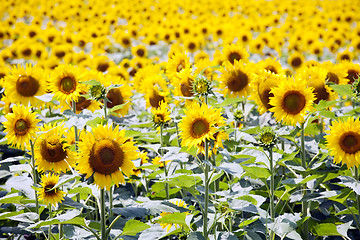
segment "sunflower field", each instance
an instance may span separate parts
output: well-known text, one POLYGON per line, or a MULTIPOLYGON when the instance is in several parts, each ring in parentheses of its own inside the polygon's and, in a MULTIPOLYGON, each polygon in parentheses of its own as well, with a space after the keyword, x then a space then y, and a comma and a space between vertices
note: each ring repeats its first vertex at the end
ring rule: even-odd
POLYGON ((193 0, 0 0, 0 239, 39 240, 73 239, 124 240, 188 239, 193 240, 280 240, 360 239, 360 41, 360 0, 241 0, 235 1, 193 0))

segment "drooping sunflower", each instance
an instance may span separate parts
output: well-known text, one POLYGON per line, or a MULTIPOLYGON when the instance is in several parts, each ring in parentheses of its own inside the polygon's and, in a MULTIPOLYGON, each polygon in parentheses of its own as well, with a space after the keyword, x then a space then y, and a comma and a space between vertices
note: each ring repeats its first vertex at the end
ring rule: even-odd
POLYGON ((41 200, 46 204, 50 204, 55 207, 63 200, 66 193, 58 188, 54 188, 54 186, 58 183, 59 179, 59 176, 52 173, 51 173, 47 175, 42 175, 41 179, 41 183, 40 183, 42 187, 37 189, 39 200, 41 200))
POLYGON ((38 168, 38 172, 53 171, 56 173, 67 172, 70 168, 74 166, 75 160, 75 155, 70 149, 70 145, 71 143, 67 141, 67 134, 65 133, 66 129, 61 125, 56 126, 51 124, 44 124, 40 130, 43 133, 37 138, 34 150, 35 164, 38 168))
POLYGON ((276 87, 275 87, 270 91, 274 96, 270 98, 269 104, 274 106, 268 110, 274 112, 274 116, 278 122, 283 121, 283 123, 292 125, 294 126, 298 123, 303 123, 307 112, 312 109, 312 105, 315 99, 315 95, 313 92, 313 88, 308 88, 306 85, 306 81, 300 79, 294 80, 290 79, 282 82, 276 87))
POLYGON ((11 99, 13 103, 19 103, 28 106, 29 102, 32 107, 42 105, 42 101, 36 98, 36 96, 40 96, 46 93, 46 76, 41 68, 31 66, 29 63, 24 66, 18 65, 10 70, 10 74, 6 75, 4 78, 5 95, 11 99))
POLYGON ((71 104, 73 100, 77 100, 80 96, 82 92, 87 92, 86 86, 80 83, 82 80, 82 70, 79 68, 71 65, 67 65, 63 64, 55 68, 51 74, 50 79, 50 83, 49 90, 53 92, 55 97, 56 98, 63 102, 68 102, 66 103, 71 104))
POLYGON ((270 101, 270 97, 273 97, 273 94, 269 92, 271 92, 271 88, 276 87, 280 82, 285 81, 286 81, 286 77, 285 75, 281 75, 275 74, 269 71, 264 70, 259 72, 259 73, 255 75, 254 80, 251 84, 252 92, 250 98, 250 99, 254 100, 258 107, 258 110, 260 114, 262 114, 269 110, 269 109, 273 107, 269 102, 270 101))
POLYGON ((113 129, 111 126, 102 126, 100 125, 92 129, 92 133, 89 132, 83 136, 83 141, 79 141, 79 157, 77 169, 81 174, 86 174, 86 179, 93 175, 95 184, 100 188, 105 188, 109 190, 112 184, 119 185, 119 183, 124 184, 125 181, 123 173, 128 176, 131 175, 134 164, 132 161, 138 158, 139 154, 136 147, 132 139, 125 137, 125 130, 120 131, 118 126, 113 129))
POLYGON ((355 119, 349 117, 347 120, 341 121, 341 120, 333 122, 332 126, 330 126, 330 130, 326 131, 327 135, 325 137, 327 142, 327 146, 330 151, 330 155, 334 156, 334 162, 337 163, 346 164, 349 169, 354 166, 357 167, 360 165, 360 123, 359 118, 355 119))
POLYGON ((253 73, 251 64, 246 64, 241 61, 236 61, 233 66, 230 62, 225 63, 225 68, 220 70, 222 72, 222 76, 220 78, 220 83, 219 88, 222 93, 232 98, 248 96, 250 92, 250 85, 252 78, 253 73))
POLYGON ((27 144, 29 144, 29 140, 34 140, 36 136, 37 124, 41 121, 36 118, 36 113, 31 112, 30 108, 26 108, 25 106, 21 105, 16 105, 12 107, 12 112, 5 115, 7 121, 2 123, 6 129, 4 131, 6 134, 5 138, 7 138, 8 142, 13 146, 17 148, 24 149, 27 144))
POLYGON ((244 47, 239 44, 228 44, 230 45, 226 45, 223 50, 223 62, 229 62, 234 65, 235 63, 235 61, 239 61, 248 62, 249 54, 244 47))
POLYGON ((217 131, 217 126, 223 125, 225 121, 223 117, 221 116, 221 112, 211 107, 207 106, 207 104, 202 104, 201 107, 198 103, 194 102, 187 107, 185 111, 185 115, 179 124, 180 134, 182 141, 182 145, 189 148, 196 147, 200 145, 207 139, 214 139, 214 135, 217 131))

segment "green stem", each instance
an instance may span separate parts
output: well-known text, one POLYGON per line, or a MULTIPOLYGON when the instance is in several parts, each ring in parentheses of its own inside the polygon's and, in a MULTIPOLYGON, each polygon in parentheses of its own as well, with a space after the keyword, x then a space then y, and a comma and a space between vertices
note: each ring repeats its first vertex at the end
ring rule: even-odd
MULTIPOLYGON (((79 151, 78 150, 78 145, 77 145, 79 141, 78 129, 76 125, 74 125, 75 139, 75 152, 79 151)), ((73 99, 72 104, 72 106, 74 114, 76 114, 76 103, 73 99)), ((80 202, 80 194, 76 194, 76 198, 77 202, 80 202)))
POLYGON ((61 240, 63 237, 63 225, 62 224, 58 224, 59 234, 59 240, 61 240))
MULTIPOLYGON (((273 222, 275 218, 275 211, 274 198, 275 184, 274 175, 275 177, 273 158, 273 152, 271 147, 269 150, 268 148, 269 153, 270 173, 271 173, 270 184, 270 215, 273 222)), ((273 229, 271 229, 270 234, 270 238, 271 240, 274 239, 274 233, 273 229)))
MULTIPOLYGON (((302 166, 306 172, 307 166, 306 161, 305 144, 304 129, 305 131, 304 123, 302 123, 301 126, 301 160, 302 166)), ((304 239, 306 240, 310 239, 309 238, 308 221, 307 220, 303 222, 303 231, 304 239)), ((302 204, 302 218, 306 218, 307 217, 308 207, 308 203, 305 201, 303 201, 302 204)), ((305 196, 307 191, 306 188, 306 183, 303 188, 303 195, 305 196)))
POLYGON ((104 117, 106 121, 107 119, 107 98, 104 98, 104 117))
MULTIPOLYGON (((162 159, 163 156, 163 126, 160 126, 160 142, 161 146, 160 153, 162 159)), ((166 199, 169 199, 169 185, 166 181, 165 185, 166 195, 166 199)), ((164 165, 164 171, 166 180, 167 182, 168 173, 168 171, 165 160, 163 163, 164 165)))
MULTIPOLYGON (((35 166, 34 149, 34 144, 31 139, 30 141, 31 151, 31 161, 32 173, 34 185, 36 185, 38 182, 37 171, 35 166)), ((36 189, 35 192, 35 210, 38 215, 38 221, 40 221, 39 206, 38 198, 36 189)))
POLYGON ((101 230, 101 240, 107 240, 106 227, 105 207, 105 189, 103 188, 101 188, 100 193, 100 212, 101 230))
POLYGON ((205 139, 205 167, 204 171, 205 191, 204 208, 203 217, 203 234, 206 240, 208 239, 208 213, 209 195, 209 178, 208 174, 209 170, 209 167, 207 163, 208 159, 208 150, 209 148, 208 141, 209 140, 205 139))
POLYGON ((111 186, 109 193, 109 202, 110 208, 109 213, 109 217, 110 219, 113 215, 113 210, 112 212, 113 206, 113 198, 114 186, 115 185, 111 186))
MULTIPOLYGON (((50 223, 48 231, 48 239, 51 240, 52 236, 51 230, 52 226, 50 223)), ((48 207, 49 209, 49 220, 53 219, 52 218, 52 210, 51 205, 50 203, 48 207)))
MULTIPOLYGON (((356 198, 358 211, 358 218, 359 220, 357 221, 360 221, 360 195, 356 194, 356 198)), ((355 166, 355 178, 358 182, 359 180, 359 176, 358 167, 355 166)))

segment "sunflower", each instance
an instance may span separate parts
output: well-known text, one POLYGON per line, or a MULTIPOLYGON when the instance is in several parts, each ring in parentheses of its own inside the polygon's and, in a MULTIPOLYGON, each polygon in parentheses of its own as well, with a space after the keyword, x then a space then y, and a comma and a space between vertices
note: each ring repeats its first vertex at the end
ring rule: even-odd
POLYGON ((314 90, 313 91, 315 95, 315 98, 314 103, 317 104, 322 100, 329 101, 335 100, 337 98, 337 94, 327 85, 325 79, 326 81, 327 72, 325 69, 318 67, 311 67, 304 69, 304 71, 298 74, 299 78, 303 79, 307 82, 307 86, 313 88, 314 90))
POLYGON ((36 114, 31 112, 30 108, 26 108, 25 106, 21 105, 16 105, 12 107, 12 112, 5 115, 7 121, 2 123, 6 129, 3 131, 8 134, 4 137, 7 138, 9 143, 17 148, 25 149, 26 144, 31 140, 35 139, 36 135, 37 125, 40 121, 39 119, 36 119, 36 114))
POLYGON ((223 50, 223 62, 229 62, 234 65, 235 63, 235 61, 239 61, 241 60, 244 62, 248 62, 249 54, 244 47, 238 44, 228 44, 230 45, 226 45, 223 50))
POLYGON ((80 96, 82 92, 86 92, 86 86, 80 83, 82 80, 82 69, 76 67, 71 65, 67 65, 63 64, 55 68, 51 74, 50 79, 50 84, 49 88, 54 94, 55 98, 56 98, 63 102, 67 102, 69 105, 72 101, 76 101, 80 96))
POLYGON ((145 46, 141 45, 137 45, 137 46, 131 48, 132 55, 142 58, 143 58, 147 56, 147 50, 145 46))
POLYGON ((228 62, 226 63, 224 68, 220 70, 222 72, 222 76, 220 78, 220 83, 219 87, 220 91, 232 98, 248 96, 250 92, 250 85, 252 78, 252 67, 250 64, 246 64, 241 61, 236 61, 233 65, 228 62))
POLYGON ((214 134, 218 131, 216 126, 220 126, 224 124, 224 119, 221 115, 221 112, 217 110, 207 106, 206 104, 199 105, 198 103, 194 102, 187 107, 185 111, 185 115, 179 124, 180 134, 182 141, 182 145, 189 148, 198 146, 202 144, 206 140, 214 139, 214 134))
POLYGON ((330 155, 334 156, 334 162, 339 163, 346 164, 348 168, 354 167, 352 166, 358 167, 360 163, 360 123, 359 118, 355 119, 349 117, 347 120, 341 121, 341 120, 332 122, 334 123, 330 126, 330 130, 326 131, 327 135, 325 137, 327 142, 327 146, 330 151, 330 155))
POLYGON ((161 101, 158 108, 152 108, 153 120, 154 125, 157 126, 166 126, 170 121, 171 120, 170 115, 169 107, 167 103, 163 101, 161 101))
POLYGON ((78 171, 83 174, 86 174, 86 179, 93 175, 95 184, 102 188, 109 190, 113 183, 117 185, 126 183, 123 174, 123 173, 128 176, 131 175, 134 164, 132 160, 138 159, 139 155, 133 141, 129 138, 125 137, 125 130, 120 131, 118 126, 114 129, 110 126, 102 126, 100 125, 92 129, 92 133, 83 134, 83 141, 79 142, 79 159, 77 167, 78 171))
POLYGON ((293 81, 289 79, 289 80, 281 82, 277 87, 275 87, 270 91, 274 96, 270 98, 269 104, 274 106, 268 110, 274 112, 274 116, 278 122, 282 120, 285 124, 289 124, 294 126, 298 123, 304 122, 307 111, 312 110, 312 105, 315 99, 315 96, 313 92, 313 88, 308 88, 306 85, 306 81, 299 79, 293 81))
POLYGON ((305 59, 304 58, 303 54, 302 54, 299 52, 295 52, 291 54, 288 59, 288 63, 293 69, 297 69, 301 67, 304 62, 305 59))
POLYGON ((266 59, 257 63, 257 67, 261 70, 262 69, 269 71, 275 74, 280 74, 284 72, 281 65, 279 61, 275 61, 277 60, 274 58, 266 58, 266 59))
MULTIPOLYGON (((173 225, 176 229, 182 225, 171 223, 160 223, 160 225, 164 230, 166 227, 167 231, 168 233, 173 225)), ((187 204, 182 200, 170 200, 169 202, 180 207, 187 209, 187 204)), ((167 215, 171 214, 171 212, 162 212, 161 211, 160 216, 163 217, 167 215)), ((187 216, 189 214, 190 210, 187 211, 189 212, 186 212, 187 216)))
POLYGON ((19 103, 28 106, 29 104, 34 107, 42 104, 42 101, 36 98, 36 96, 40 96, 46 93, 46 76, 41 68, 36 67, 32 67, 30 64, 26 64, 26 67, 18 65, 10 70, 10 74, 4 77, 4 81, 5 95, 11 99, 13 103, 19 103))
POLYGON ((269 110, 269 109, 273 107, 273 106, 269 104, 270 98, 274 96, 271 92, 271 88, 275 87, 281 82, 286 81, 286 76, 282 75, 278 75, 273 73, 269 71, 264 70, 259 72, 259 73, 255 75, 254 80, 251 85, 252 90, 251 94, 250 99, 254 100, 255 102, 258 106, 258 110, 260 114, 262 114, 269 110))
POLYGON ((171 160, 163 161, 161 161, 161 157, 156 157, 152 159, 152 164, 155 165, 159 165, 159 168, 163 168, 165 163, 166 166, 171 160))
POLYGON ((49 170, 58 173, 65 172, 74 166, 75 160, 75 155, 70 149, 70 144, 67 140, 65 129, 62 124, 57 126, 50 124, 49 125, 45 124, 40 130, 41 134, 36 141, 34 150, 35 164, 38 168, 38 172, 44 172, 49 170))
POLYGON ((327 70, 327 74, 326 78, 327 82, 331 82, 335 84, 344 85, 348 83, 348 79, 346 78, 348 74, 347 75, 347 70, 340 64, 336 64, 336 65, 330 62, 325 62, 320 66, 327 70))
POLYGON ((195 79, 194 73, 193 72, 193 68, 190 68, 190 66, 187 66, 187 67, 183 69, 178 73, 176 77, 173 78, 171 83, 174 87, 174 94, 175 96, 188 97, 192 97, 194 96, 192 86, 195 79))
POLYGON ((340 63, 345 70, 346 68, 347 74, 347 78, 349 82, 349 84, 353 84, 360 76, 360 65, 352 62, 346 61, 344 61, 340 63))
POLYGON ((178 51, 180 52, 174 52, 174 53, 168 61, 166 68, 166 73, 169 78, 170 79, 172 79, 174 77, 184 69, 191 66, 189 57, 188 57, 186 53, 182 52, 178 51))
POLYGON ((54 186, 58 183, 59 179, 59 176, 51 173, 47 175, 42 175, 41 179, 41 183, 40 183, 42 187, 37 189, 39 200, 44 200, 42 201, 46 204, 50 204, 55 207, 63 200, 66 193, 62 191, 58 188, 54 188, 54 186))

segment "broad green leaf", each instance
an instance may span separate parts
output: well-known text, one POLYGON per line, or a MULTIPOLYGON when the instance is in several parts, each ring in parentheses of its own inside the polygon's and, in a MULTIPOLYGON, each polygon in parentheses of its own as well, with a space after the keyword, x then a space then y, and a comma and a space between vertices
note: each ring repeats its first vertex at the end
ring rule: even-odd
POLYGON ((30 223, 31 223, 35 222, 38 218, 38 214, 36 213, 30 212, 26 212, 28 213, 22 213, 18 215, 6 217, 9 219, 15 221, 30 223))
POLYGON ((336 114, 333 112, 327 110, 323 110, 319 112, 319 115, 330 119, 334 119, 336 118, 336 114))
POLYGON ((171 186, 176 186, 182 188, 190 188, 194 186, 196 184, 201 181, 201 179, 200 177, 196 177, 189 175, 183 175, 170 179, 169 184, 171 186))
POLYGON ((83 194, 91 195, 92 193, 91 189, 87 187, 77 187, 69 189, 68 194, 74 194, 78 193, 83 194))
POLYGON ((226 98, 223 102, 216 104, 215 103, 215 107, 219 108, 234 104, 245 100, 245 98, 226 98))
POLYGON ((259 219, 259 217, 253 217, 255 218, 244 220, 246 221, 243 221, 239 224, 239 228, 243 228, 248 225, 249 225, 259 219))
POLYGON ((320 111, 326 109, 331 106, 339 102, 338 101, 338 100, 329 101, 323 100, 319 100, 321 101, 317 104, 314 104, 314 108, 318 111, 320 111))
POLYGON ((145 230, 146 229, 150 228, 150 226, 144 223, 137 220, 132 219, 128 221, 127 221, 123 229, 123 233, 122 231, 121 235, 135 236, 138 233, 145 230))
POLYGON ((343 96, 354 97, 355 95, 352 89, 351 85, 347 84, 346 85, 342 85, 332 84, 334 85, 330 85, 330 86, 335 92, 341 96, 343 96))
POLYGON ((162 223, 177 224, 182 226, 186 228, 186 229, 190 229, 189 228, 186 223, 185 218, 186 220, 186 212, 181 213, 177 212, 176 212, 164 216, 157 220, 158 223, 162 223))
POLYGON ((335 224, 331 223, 320 223, 322 224, 318 224, 313 227, 313 232, 318 236, 341 236, 341 234, 339 234, 337 230, 337 226, 335 224))
POLYGON ((121 109, 127 105, 128 103, 129 105, 129 102, 125 102, 127 103, 120 104, 113 107, 109 109, 109 111, 114 112, 121 109))
POLYGON ((91 80, 82 82, 82 84, 88 85, 91 86, 101 85, 102 84, 98 81, 94 79, 91 80))
POLYGON ((242 166, 246 173, 248 174, 255 179, 258 178, 262 179, 266 179, 271 176, 271 175, 270 171, 266 168, 259 167, 255 166, 242 166))
POLYGON ((98 126, 96 125, 102 124, 106 121, 105 120, 99 117, 97 117, 95 118, 90 120, 86 122, 86 125, 93 127, 98 126))
POLYGON ((21 204, 21 200, 25 197, 21 196, 13 196, 13 194, 5 196, 2 198, 0 198, 0 203, 5 204, 21 204))

